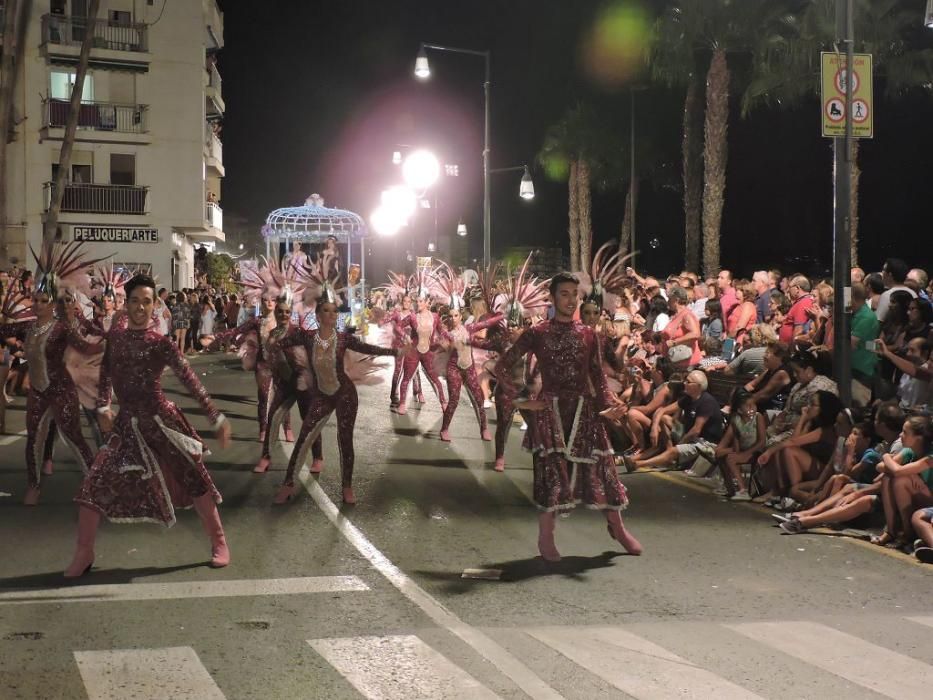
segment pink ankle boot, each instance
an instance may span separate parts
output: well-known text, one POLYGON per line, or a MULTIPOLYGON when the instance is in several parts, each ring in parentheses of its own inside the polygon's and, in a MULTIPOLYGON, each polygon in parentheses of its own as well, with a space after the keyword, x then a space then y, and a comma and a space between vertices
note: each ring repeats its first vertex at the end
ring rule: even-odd
POLYGON ((349 505, 356 505, 356 499, 352 487, 344 487, 342 491, 342 499, 344 504, 349 505))
POLYGON ((446 442, 450 442, 451 440, 448 429, 442 429, 440 432, 440 440, 446 442))
POLYGON ((267 456, 263 456, 256 465, 253 470, 254 473, 264 473, 268 470, 271 463, 271 458, 267 456))
POLYGON ((101 516, 97 511, 84 506, 79 506, 77 544, 73 560, 64 573, 64 578, 77 578, 82 576, 90 570, 95 559, 94 544, 101 516))
POLYGON ((293 484, 289 485, 284 483, 279 489, 276 494, 273 501, 274 504, 281 505, 287 503, 294 495, 296 491, 296 486, 293 484))
POLYGON ((286 427, 284 430, 285 442, 290 443, 294 443, 295 440, 293 431, 291 427, 286 427))
POLYGON ((40 495, 40 488, 30 486, 27 489, 23 499, 23 504, 29 506, 34 506, 38 504, 40 495))
POLYGON ((210 566, 214 568, 221 568, 227 566, 230 562, 230 553, 225 539, 225 535, 217 508, 212 495, 209 493, 194 499, 194 506, 200 517, 205 531, 209 537, 212 544, 210 566))
POLYGON ((493 438, 491 434, 488 429, 487 430, 483 430, 481 433, 481 437, 483 441, 488 441, 486 442, 492 441, 493 438))
POLYGON ((258 442, 263 443, 265 439, 266 433, 265 429, 261 429, 259 433, 258 442))
POLYGON ((559 562, 561 557, 556 547, 555 540, 555 515, 552 511, 539 514, 539 525, 538 546, 540 554, 545 561, 552 562, 559 562))
POLYGON ((45 475, 53 475, 53 460, 48 459, 43 462, 42 473, 45 475))
POLYGON ((504 472, 505 466, 505 461, 504 457, 498 457, 495 461, 495 465, 494 467, 495 471, 500 472, 504 472))
POLYGON ((416 399, 419 404, 425 404, 426 402, 425 396, 422 392, 418 392, 416 399))
POLYGON ((317 474, 321 473, 324 466, 324 462, 323 458, 314 458, 310 467, 310 472, 313 474, 317 474))
POLYGON ((607 529, 611 537, 620 543, 628 553, 637 556, 643 552, 643 547, 634 536, 626 530, 622 521, 619 511, 606 511, 607 525, 607 529))
POLYGON ((407 412, 407 405, 404 403, 400 403, 397 408, 397 413, 400 415, 405 415, 407 412))

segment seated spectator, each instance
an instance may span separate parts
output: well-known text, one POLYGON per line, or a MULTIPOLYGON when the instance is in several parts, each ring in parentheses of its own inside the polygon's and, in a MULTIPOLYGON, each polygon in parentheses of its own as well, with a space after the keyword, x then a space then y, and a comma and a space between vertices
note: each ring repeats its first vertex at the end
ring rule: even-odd
POLYGON ((871 392, 877 373, 877 357, 873 350, 873 342, 877 339, 879 332, 879 324, 876 317, 867 304, 867 291, 863 284, 853 283, 851 290, 851 299, 852 315, 850 332, 851 336, 851 363, 853 379, 852 396, 859 405, 867 405, 871 397, 871 392))
POLYGON ((746 481, 742 473, 741 466, 754 460, 765 447, 766 420, 763 414, 759 412, 751 393, 740 389, 734 395, 731 405, 729 421, 725 433, 716 448, 714 454, 724 480, 722 492, 716 495, 724 495, 735 501, 751 501, 746 481))
POLYGON ((806 503, 812 500, 812 495, 798 488, 801 481, 817 479, 823 467, 832 459, 836 444, 836 420, 843 406, 835 393, 823 390, 811 394, 808 404, 803 410, 792 434, 786 439, 770 444, 757 460, 759 466, 774 470, 777 478, 776 494, 766 504, 785 510, 795 507, 797 502, 806 503))
POLYGON ((727 367, 727 362, 722 358, 723 348, 723 341, 717 338, 711 337, 704 337, 701 348, 704 354, 699 366, 704 371, 710 371, 721 370, 727 367))
POLYGON ((885 288, 882 275, 879 273, 872 273, 867 275, 864 282, 868 297, 867 302, 872 311, 876 312, 881 296, 884 292, 885 288))
POLYGON ((925 270, 918 268, 910 269, 904 284, 917 293, 919 298, 929 303, 931 299, 928 292, 929 276, 925 270))
POLYGON ((917 298, 917 293, 905 284, 909 270, 905 262, 898 258, 890 258, 885 261, 882 271, 882 278, 886 289, 880 296, 876 312, 879 319, 883 323, 887 317, 888 308, 892 295, 901 290, 913 298, 917 298))
POLYGON ((788 295, 792 303, 791 307, 783 319, 779 334, 779 339, 789 345, 799 341, 809 342, 809 334, 813 324, 808 311, 815 301, 810 294, 811 287, 810 282, 803 274, 792 277, 788 285, 788 295))
POLYGON ((664 418, 673 422, 678 416, 683 437, 675 438, 679 430, 672 430, 672 443, 657 456, 646 459, 625 458, 626 467, 630 470, 645 468, 653 468, 675 464, 685 468, 690 466, 700 455, 712 462, 715 458, 715 449, 723 434, 722 414, 717 401, 707 390, 708 384, 706 375, 697 369, 688 374, 684 386, 684 396, 677 401, 655 412, 651 426, 652 441, 657 443, 664 418))
POLYGON ((931 363, 931 345, 929 341, 919 338, 915 338, 909 342, 905 353, 906 357, 901 357, 893 353, 883 341, 878 341, 880 354, 902 373, 897 390, 897 395, 901 406, 906 409, 911 409, 923 412, 929 412, 933 399, 933 385, 931 385, 931 375, 933 375, 933 363, 931 363))
POLYGON ((757 323, 757 308, 755 304, 757 296, 754 286, 746 280, 740 280, 735 283, 735 289, 737 302, 729 314, 727 321, 727 335, 731 338, 739 338, 757 323))
POLYGON ((907 310, 907 324, 904 333, 904 344, 909 343, 911 339, 920 338, 926 340, 933 338, 933 307, 928 301, 919 298, 910 300, 907 310))
MULTIPOLYGON (((646 449, 646 434, 650 431, 654 414, 678 398, 670 383, 673 373, 673 364, 666 358, 659 358, 652 368, 646 372, 651 386, 646 393, 644 386, 639 390, 641 395, 632 397, 630 407, 625 417, 625 430, 632 441, 633 448, 632 454, 638 458, 646 449)), ((657 446, 656 438, 651 446, 657 446)), ((638 377, 642 375, 640 369, 638 377)))
POLYGON ((828 391, 838 396, 838 389, 835 382, 827 376, 831 371, 830 362, 825 353, 813 351, 795 353, 790 359, 790 366, 796 383, 791 389, 784 409, 772 421, 768 428, 768 445, 770 446, 790 437, 812 396, 819 391, 828 391))
POLYGON ((759 374, 746 385, 745 389, 753 393, 753 398, 759 410, 767 415, 767 411, 780 411, 784 409, 788 394, 794 383, 792 378, 793 371, 789 363, 789 354, 786 344, 775 342, 767 345, 763 360, 764 371, 759 374))
POLYGON ((707 301, 705 305, 704 318, 702 329, 702 335, 705 337, 712 337, 718 339, 723 338, 723 323, 721 317, 721 313, 722 309, 721 304, 718 300, 712 299, 707 301))
POLYGON ((913 416, 906 420, 902 429, 901 438, 904 448, 900 454, 901 459, 897 460, 886 454, 877 468, 881 476, 881 499, 885 517, 885 528, 881 535, 872 538, 873 544, 901 546, 911 543, 914 535, 912 517, 915 511, 933 506, 933 424, 928 416, 913 416), (903 529, 898 537, 898 523, 903 529))
POLYGON ((776 335, 771 327, 764 323, 753 326, 743 339, 742 350, 728 365, 724 371, 731 375, 743 375, 756 374, 762 372, 764 368, 764 358, 770 343, 776 342, 776 335))

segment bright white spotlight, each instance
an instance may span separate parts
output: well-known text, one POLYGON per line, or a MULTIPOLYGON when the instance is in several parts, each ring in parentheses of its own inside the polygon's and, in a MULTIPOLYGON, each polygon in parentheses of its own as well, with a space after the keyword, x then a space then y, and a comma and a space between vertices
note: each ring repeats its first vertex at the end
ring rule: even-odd
POLYGON ((429 242, 428 245, 428 251, 431 252, 435 252, 436 250, 436 246, 434 242, 429 242))
POLYGON ((418 190, 424 190, 436 182, 440 173, 440 164, 438 160, 431 152, 424 150, 418 150, 409 155, 405 160, 402 166, 403 179, 411 188, 418 190))
POLYGON ((402 153, 397 150, 393 152, 392 158, 392 162, 395 166, 401 164, 402 160, 402 153))
POLYGON ((370 218, 370 222, 376 233, 382 236, 394 236, 400 229, 404 222, 392 211, 383 205, 377 208, 372 214, 370 218))
POLYGON ((240 243, 238 247, 239 250, 243 250, 244 248, 244 244, 242 243, 240 243))
POLYGON ((423 46, 419 50, 416 58, 414 72, 415 76, 422 80, 427 80, 430 76, 430 68, 426 52, 423 46))
POLYGON ((528 167, 525 165, 524 173, 520 185, 520 198, 527 200, 532 200, 535 196, 534 185, 528 167))
POLYGON ((404 186, 398 185, 389 188, 381 193, 381 205, 386 208, 400 220, 406 222, 415 212, 417 205, 417 198, 412 190, 404 186))

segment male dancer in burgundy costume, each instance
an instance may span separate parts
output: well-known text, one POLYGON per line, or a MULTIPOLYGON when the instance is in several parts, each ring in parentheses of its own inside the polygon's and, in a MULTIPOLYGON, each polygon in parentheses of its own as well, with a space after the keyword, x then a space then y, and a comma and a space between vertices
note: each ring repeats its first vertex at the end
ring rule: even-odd
POLYGON ((139 274, 126 284, 128 326, 111 328, 101 372, 98 408, 101 430, 108 436, 85 478, 75 501, 79 504, 78 535, 75 556, 64 575, 70 578, 82 576, 93 564, 96 533, 102 515, 115 522, 153 522, 170 526, 176 522, 175 510, 194 506, 212 544, 211 567, 227 566, 230 556, 217 507, 222 500, 203 462, 204 443, 175 404, 167 399, 161 387, 161 375, 168 365, 204 409, 216 432, 222 448, 227 446, 231 433, 229 424, 217 409, 174 341, 149 328, 156 295, 154 280, 139 274), (115 421, 110 406, 112 388, 120 405, 115 421))
POLYGON ((568 273, 561 273, 552 278, 549 289, 555 312, 554 319, 526 329, 496 365, 496 375, 506 394, 519 407, 533 411, 534 424, 526 436, 526 445, 533 451, 534 499, 540 510, 538 548, 546 561, 560 561, 560 555, 554 542, 555 512, 574 508, 577 503, 606 512, 609 534, 631 554, 641 554, 642 547, 623 525, 620 513, 628 504, 627 492, 619 479, 602 416, 612 420, 622 413, 619 403, 609 390, 601 365, 598 339, 594 332, 573 319, 578 303, 578 280, 568 273), (529 352, 537 358, 543 388, 536 399, 517 402, 518 388, 513 382, 512 369, 529 352))

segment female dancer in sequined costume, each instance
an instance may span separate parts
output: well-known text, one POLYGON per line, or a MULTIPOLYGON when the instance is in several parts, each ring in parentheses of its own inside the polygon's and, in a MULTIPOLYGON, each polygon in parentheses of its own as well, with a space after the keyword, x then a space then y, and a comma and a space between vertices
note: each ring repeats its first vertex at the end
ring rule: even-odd
POLYGON ((641 554, 642 547, 623 525, 620 512, 628 503, 626 489, 619 480, 603 418, 614 419, 622 415, 623 407, 609 389, 601 366, 599 342, 594 332, 573 319, 578 303, 578 280, 568 273, 561 273, 552 278, 549 289, 555 311, 554 319, 542 322, 524 331, 515 344, 500 360, 496 369, 496 377, 514 403, 519 391, 512 380, 511 370, 528 352, 536 355, 542 378, 542 391, 536 399, 518 402, 519 406, 534 411, 534 430, 529 430, 525 443, 533 451, 534 499, 540 510, 538 547, 543 559, 557 562, 561 558, 554 542, 555 512, 574 508, 577 502, 605 512, 610 535, 632 554, 641 554))
POLYGON ((492 437, 488 430, 487 419, 483 404, 483 395, 479 385, 472 349, 472 342, 476 334, 497 324, 504 317, 501 313, 475 323, 467 324, 462 323, 463 294, 465 286, 462 279, 455 275, 448 265, 443 264, 439 280, 443 291, 450 301, 444 319, 448 326, 443 335, 450 348, 446 370, 446 376, 448 388, 448 402, 444 411, 440 435, 440 440, 450 442, 449 428, 458 405, 462 386, 466 385, 469 399, 472 405, 480 428, 481 438, 485 441, 491 441, 492 437))
POLYGON ((207 414, 223 448, 227 445, 231 433, 229 423, 224 419, 173 340, 149 328, 156 295, 153 279, 139 275, 128 282, 128 327, 111 328, 101 374, 98 409, 101 428, 108 437, 85 478, 75 501, 79 504, 77 549, 65 577, 79 577, 89 570, 94 560, 94 542, 101 515, 114 522, 154 522, 171 527, 176 521, 175 510, 194 506, 212 543, 211 567, 227 566, 230 557, 217 507, 222 500, 203 462, 204 443, 175 404, 167 399, 160 384, 164 369, 169 366, 207 414), (110 410, 111 386, 121 407, 115 421, 110 410))
MULTIPOLYGON (((389 284, 384 288, 388 297, 398 302, 396 308, 384 316, 378 326, 392 325, 392 348, 397 349, 410 343, 411 337, 410 327, 405 321, 411 314, 411 297, 408 291, 408 279, 406 275, 389 271, 389 284)), ((399 406, 399 385, 401 381, 404 369, 404 359, 396 356, 390 389, 390 409, 399 406)), ((417 401, 421 404, 426 403, 421 387, 420 374, 416 369, 412 377, 412 389, 417 401)))
POLYGON ((398 413, 403 416, 407 411, 407 393, 409 384, 416 372, 420 363, 440 402, 442 411, 446 410, 447 406, 443 388, 434 365, 434 354, 442 339, 444 331, 439 316, 429 309, 432 292, 432 288, 436 290, 436 276, 423 267, 416 275, 418 292, 417 311, 402 319, 400 324, 403 329, 409 329, 414 341, 412 349, 404 358, 404 370, 399 395, 398 413))
MULTIPOLYGON (((313 379, 310 370, 308 356, 303 346, 296 346, 284 349, 278 344, 279 340, 289 334, 296 326, 290 323, 292 305, 290 296, 280 296, 276 302, 274 313, 277 325, 270 333, 270 341, 267 347, 272 379, 272 395, 269 406, 269 424, 262 443, 262 455, 253 472, 265 473, 271 464, 271 437, 278 435, 278 430, 293 405, 297 404, 300 416, 303 420, 310 404, 313 379)), ((320 434, 312 443, 313 460, 310 469, 312 473, 319 473, 324 466, 322 440, 320 434)))
MULTIPOLYGON (((276 321, 273 313, 278 295, 277 289, 271 284, 268 270, 276 264, 267 260, 262 270, 251 267, 241 267, 241 279, 247 299, 261 298, 260 316, 251 318, 239 326, 216 334, 209 347, 219 348, 237 338, 245 338, 244 344, 252 345, 251 336, 256 337, 255 364, 244 362, 244 366, 254 371, 257 388, 257 419, 260 442, 264 442, 268 426, 270 401, 272 397, 272 372, 268 358, 269 349, 268 345, 270 332, 276 327, 276 321)), ((290 415, 286 413, 283 420, 286 442, 293 442, 294 438, 291 426, 290 415)))
POLYGON ((86 472, 93 460, 93 453, 81 433, 80 420, 81 410, 75 385, 65 365, 65 351, 69 346, 87 354, 103 352, 104 345, 87 343, 65 317, 64 303, 58 300, 59 289, 86 274, 86 268, 100 260, 86 261, 79 243, 44 248, 38 257, 33 253, 38 265, 36 285, 32 295, 35 320, 18 323, 0 324, 0 338, 14 337, 23 342, 30 382, 26 408, 26 465, 28 486, 24 499, 24 505, 36 505, 39 499, 41 483, 40 467, 46 462, 44 471, 51 474, 51 450, 53 431, 55 427, 72 452, 81 469, 86 472))
POLYGON ((303 346, 309 358, 314 378, 311 400, 290 459, 283 484, 275 498, 275 502, 281 504, 289 500, 295 491, 294 474, 297 466, 304 463, 310 445, 320 434, 331 413, 337 412, 337 441, 341 459, 343 500, 347 504, 356 503, 352 487, 352 477, 355 458, 353 440, 358 404, 358 395, 354 384, 345 371, 345 356, 348 349, 366 355, 394 355, 403 351, 364 343, 351 333, 336 331, 338 307, 325 290, 325 297, 318 303, 317 310, 319 329, 310 331, 294 328, 277 343, 284 349, 298 345, 303 346))

